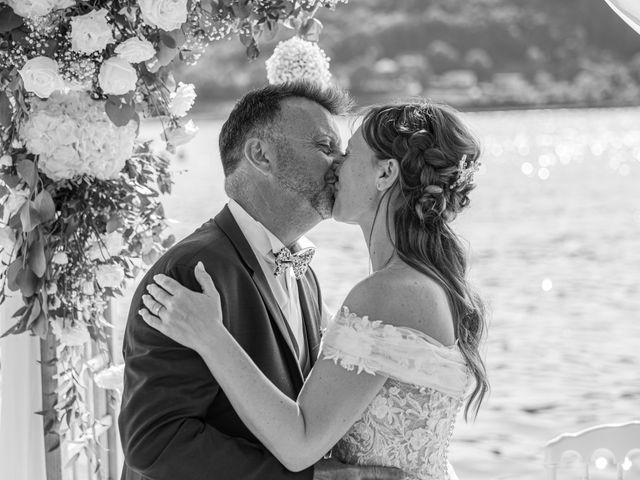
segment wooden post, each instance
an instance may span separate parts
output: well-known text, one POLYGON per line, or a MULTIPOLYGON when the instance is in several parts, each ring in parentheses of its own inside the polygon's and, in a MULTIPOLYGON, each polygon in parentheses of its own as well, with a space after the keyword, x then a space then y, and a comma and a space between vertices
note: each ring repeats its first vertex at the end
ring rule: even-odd
MULTIPOLYGON (((52 409, 56 402, 56 396, 57 382, 54 377, 57 373, 56 350, 56 340, 53 334, 49 332, 46 339, 40 341, 41 363, 42 403, 42 410, 45 411, 52 409)), ((57 435, 49 434, 45 434, 43 429, 45 449, 46 480, 62 480, 62 467, 60 439, 57 435)), ((50 413, 43 415, 43 427, 51 418, 50 413)))

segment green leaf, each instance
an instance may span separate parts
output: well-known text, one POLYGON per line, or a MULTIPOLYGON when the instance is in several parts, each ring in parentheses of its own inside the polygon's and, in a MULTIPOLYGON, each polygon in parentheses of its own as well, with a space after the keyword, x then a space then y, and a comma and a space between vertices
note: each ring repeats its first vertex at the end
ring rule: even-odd
POLYGON ((301 37, 308 41, 315 42, 319 41, 320 34, 323 28, 322 23, 318 20, 314 18, 309 18, 302 26, 299 31, 301 37))
POLYGON ((248 0, 237 0, 231 5, 234 15, 238 18, 243 19, 248 18, 251 14, 251 7, 248 0))
POLYGON ((16 169, 18 173, 27 183, 31 189, 34 189, 37 182, 37 170, 33 161, 25 159, 18 162, 16 166, 16 169))
POLYGON ((128 124, 130 120, 134 118, 136 114, 134 106, 128 103, 115 103, 111 101, 107 101, 105 104, 105 110, 109 118, 110 118, 114 125, 119 126, 124 126, 128 124))
POLYGON ((273 40, 277 34, 279 26, 277 22, 269 20, 268 19, 265 23, 261 32, 261 39, 268 42, 273 40))
POLYGON ((259 57, 260 53, 260 51, 257 44, 254 39, 253 43, 246 48, 246 53, 247 57, 251 60, 254 60, 259 57))
POLYGON ((108 234, 113 232, 124 225, 124 223, 120 217, 116 215, 113 215, 108 221, 106 226, 106 230, 108 234))
POLYGON ((0 175, 0 177, 5 184, 10 188, 12 189, 16 187, 20 182, 20 178, 16 175, 8 174, 2 174, 4 175, 0 175))
POLYGON ((33 322, 30 328, 33 332, 35 334, 42 339, 46 339, 48 332, 48 326, 47 317, 44 312, 41 312, 37 319, 33 322))
POLYGON ((6 33, 19 27, 23 25, 23 18, 15 14, 11 8, 7 5, 2 5, 0 8, 0 34, 6 33))
POLYGON ((53 219, 55 216, 55 205, 52 197, 50 193, 44 188, 36 197, 33 203, 34 206, 37 210, 43 223, 53 219))
POLYGON ((18 256, 9 266, 7 269, 7 284, 8 288, 12 291, 16 291, 19 289, 18 282, 18 278, 22 269, 22 257, 18 256))
MULTIPOLYGON (((17 280, 18 285, 23 296, 28 297, 33 296, 38 286, 38 279, 34 273, 31 269, 21 269, 20 273, 17 280)), ((40 308, 39 303, 38 304, 38 308, 40 308)))
POLYGON ((161 29, 160 34, 160 38, 161 40, 164 44, 165 45, 171 49, 173 49, 177 48, 177 43, 175 39, 169 32, 163 31, 161 29))
POLYGON ((27 201, 21 208, 20 213, 20 219, 23 232, 30 232, 36 227, 42 223, 42 220, 39 213, 37 209, 31 201, 27 201))
POLYGON ((38 318, 41 314, 42 310, 41 309, 40 301, 36 297, 33 302, 33 306, 27 321, 27 326, 29 329, 32 325, 38 318))
POLYGON ((37 277, 42 278, 45 274, 47 265, 46 260, 44 248, 44 243, 42 239, 38 239, 33 243, 29 249, 29 265, 31 269, 37 277))
POLYGON ((26 322, 20 321, 19 321, 7 330, 1 335, 0 334, 0 339, 13 334, 20 334, 26 331, 27 330, 26 326, 26 322))
POLYGON ((5 92, 0 92, 0 125, 5 127, 9 127, 12 122, 12 118, 13 114, 10 101, 8 97, 5 92))

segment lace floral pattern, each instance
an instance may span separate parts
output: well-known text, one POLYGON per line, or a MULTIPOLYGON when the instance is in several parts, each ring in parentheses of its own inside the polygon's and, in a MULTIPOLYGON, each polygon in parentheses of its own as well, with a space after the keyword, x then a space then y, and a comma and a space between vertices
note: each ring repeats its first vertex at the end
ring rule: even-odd
POLYGON ((379 373, 389 377, 381 390, 360 418, 334 448, 333 453, 338 459, 350 464, 394 466, 404 471, 407 479, 434 480, 454 480, 455 476, 447 460, 447 452, 457 413, 462 405, 468 381, 468 372, 458 346, 446 347, 419 331, 406 327, 397 327, 356 315, 343 307, 325 333, 322 350, 323 358, 332 360, 346 369, 373 374, 379 373))

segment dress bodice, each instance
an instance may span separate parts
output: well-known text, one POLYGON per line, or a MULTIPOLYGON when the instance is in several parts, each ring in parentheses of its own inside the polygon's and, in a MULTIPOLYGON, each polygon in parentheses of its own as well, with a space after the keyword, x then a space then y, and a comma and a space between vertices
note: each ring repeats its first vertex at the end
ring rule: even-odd
POLYGON ((388 380, 361 417, 333 449, 333 455, 347 464, 391 466, 404 470, 407 479, 434 480, 455 480, 455 475, 447 460, 447 452, 457 414, 463 403, 469 380, 469 376, 465 361, 457 345, 445 346, 420 331, 407 327, 398 327, 378 321, 370 321, 366 316, 360 317, 343 306, 323 336, 322 356, 349 370, 387 376, 388 380))

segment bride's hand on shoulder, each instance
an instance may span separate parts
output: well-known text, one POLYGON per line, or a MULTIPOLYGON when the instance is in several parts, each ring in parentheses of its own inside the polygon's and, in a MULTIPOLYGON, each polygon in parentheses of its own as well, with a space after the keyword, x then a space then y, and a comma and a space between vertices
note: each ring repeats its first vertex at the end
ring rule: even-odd
POLYGON ((202 293, 196 292, 187 288, 174 279, 162 274, 153 276, 154 283, 150 283, 147 287, 147 293, 141 297, 145 307, 138 312, 147 324, 179 343, 198 352, 209 347, 211 339, 215 334, 215 324, 222 325, 222 313, 220 296, 214 285, 213 280, 205 270, 202 262, 198 262, 194 270, 195 277, 202 289, 202 293))

